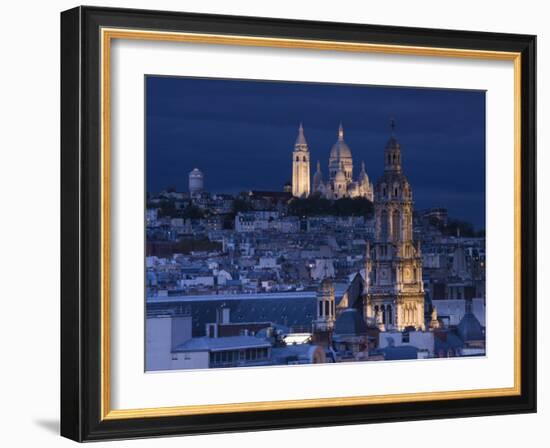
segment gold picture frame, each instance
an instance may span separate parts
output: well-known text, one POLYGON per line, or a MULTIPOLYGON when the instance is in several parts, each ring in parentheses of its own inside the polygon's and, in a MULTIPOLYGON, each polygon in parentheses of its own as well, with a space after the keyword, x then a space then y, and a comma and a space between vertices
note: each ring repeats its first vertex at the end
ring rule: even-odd
MULTIPOLYGON (((235 20, 234 26, 242 26, 242 35, 223 31, 223 19, 201 15, 203 21, 211 20, 211 26, 198 24, 196 15, 149 12, 142 12, 139 21, 128 11, 81 7, 62 13, 63 31, 75 41, 66 51, 65 77, 73 76, 83 62, 93 60, 98 71, 97 104, 100 120, 96 135, 98 146, 98 164, 90 169, 97 169, 98 227, 97 272, 100 276, 97 291, 97 352, 99 356, 94 365, 99 369, 92 382, 95 386, 84 387, 80 376, 74 377, 74 364, 80 362, 72 355, 63 359, 66 381, 72 384, 64 389, 65 397, 71 396, 86 417, 77 422, 62 409, 62 433, 71 438, 83 440, 132 436, 134 421, 147 419, 145 435, 164 434, 160 420, 168 418, 183 422, 181 428, 186 428, 185 419, 190 417, 280 411, 304 411, 325 408, 328 416, 335 409, 345 407, 375 412, 375 405, 389 405, 403 403, 422 404, 445 401, 452 409, 455 400, 492 399, 488 403, 508 402, 511 410, 533 409, 533 390, 524 386, 533 379, 534 352, 526 349, 526 331, 532 332, 534 327, 527 329, 521 323, 533 322, 534 310, 525 306, 526 301, 535 299, 525 296, 535 286, 524 283, 534 277, 532 242, 527 244, 521 226, 527 216, 530 229, 533 225, 532 178, 524 175, 531 172, 534 164, 534 144, 531 131, 534 117, 532 96, 534 91, 534 75, 532 71, 534 38, 530 36, 503 35, 499 45, 493 45, 489 34, 421 30, 422 41, 411 31, 396 39, 387 27, 372 29, 365 25, 355 25, 365 33, 364 41, 345 40, 346 26, 337 24, 316 24, 310 38, 303 37, 298 23, 260 19, 235 20), (111 44, 117 39, 314 50, 511 61, 514 67, 514 259, 514 386, 506 388, 310 399, 133 409, 112 409, 111 404, 111 322, 110 286, 111 208, 111 44), (89 41, 98 54, 82 57, 83 48, 77 45, 84 39, 89 41), (253 35, 248 28, 264 23, 267 35, 253 35), (342 33, 341 39, 320 38, 324 30, 342 33), (84 397, 91 389, 99 392, 96 404, 89 405, 90 397, 84 397), (296 38, 280 37, 288 34, 288 29, 296 29, 296 38), (76 398, 73 393, 80 387, 88 391, 76 398), (173 25, 179 19, 183 30, 174 30, 173 25), (96 421, 95 426, 85 426, 83 421, 96 421), (77 24, 85 22, 90 26, 86 29, 77 24), (470 46, 459 46, 462 41, 470 46)), ((71 331, 82 332, 83 328, 67 321, 74 316, 73 306, 64 305, 67 311, 63 320, 65 326, 71 325, 71 331)), ((75 252, 82 253, 82 243, 74 240, 64 248, 64 258, 75 252)), ((68 139, 75 126, 87 126, 86 117, 79 115, 77 122, 66 122, 68 139)), ((65 94, 82 98, 82 85, 75 87, 73 82, 65 94)), ((206 426, 197 424, 194 428, 175 430, 175 434, 201 432, 206 426)), ((65 211, 67 223, 82 207, 82 199, 73 209, 65 211)), ((65 351, 82 355, 83 346, 71 346, 65 351)), ((65 169, 64 173, 79 163, 68 156, 73 164, 65 169)), ((66 143, 61 152, 74 151, 66 143)), ((73 287, 74 279, 67 279, 68 289, 73 287)), ((475 411, 462 411, 463 415, 476 415, 475 411)), ((87 150, 82 142, 78 140, 81 152, 87 150)), ((61 302, 75 300, 66 295, 61 302)), ((293 427, 287 421, 279 427, 293 427)), ((66 115, 72 109, 65 105, 66 115)), ((255 428, 252 424, 241 429, 255 428)))

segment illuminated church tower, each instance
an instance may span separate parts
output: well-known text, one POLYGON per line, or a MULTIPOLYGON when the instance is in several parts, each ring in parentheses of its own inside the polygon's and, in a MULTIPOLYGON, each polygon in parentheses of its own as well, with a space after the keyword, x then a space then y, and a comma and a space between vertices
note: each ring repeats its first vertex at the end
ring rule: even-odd
POLYGON ((365 290, 364 304, 365 308, 364 312, 367 319, 379 319, 386 330, 395 329, 401 331, 408 327, 413 327, 418 330, 424 330, 424 292, 422 278, 422 262, 420 244, 413 241, 413 231, 412 222, 413 208, 412 191, 409 183, 402 171, 400 146, 394 135, 394 124, 393 119, 391 124, 392 132, 384 152, 385 164, 384 174, 376 183, 374 195, 375 237, 372 245, 367 245, 367 251, 365 265, 367 280, 365 290))
POLYGON ((308 197, 310 193, 310 155, 304 133, 302 124, 300 123, 298 134, 295 144, 293 154, 292 190, 293 197, 308 197))
POLYGON ((317 293, 317 317, 314 322, 314 330, 317 332, 325 332, 330 331, 333 329, 336 317, 335 316, 335 295, 334 286, 331 280, 328 277, 324 278, 319 287, 317 293))

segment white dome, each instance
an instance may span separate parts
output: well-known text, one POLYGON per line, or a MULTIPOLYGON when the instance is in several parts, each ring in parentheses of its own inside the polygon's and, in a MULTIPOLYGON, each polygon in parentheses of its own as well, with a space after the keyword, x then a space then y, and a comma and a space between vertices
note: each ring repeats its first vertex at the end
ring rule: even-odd
POLYGON ((344 183, 346 182, 346 178, 345 173, 341 170, 340 170, 336 173, 335 180, 334 178, 335 183, 344 183))
POLYGON ((345 141, 341 140, 342 141, 338 140, 332 147, 330 154, 330 158, 332 159, 336 159, 340 160, 346 158, 352 158, 351 151, 345 141))
POLYGON ((338 160, 349 158, 350 160, 352 157, 351 151, 350 149, 344 140, 343 126, 340 123, 338 134, 338 139, 336 143, 332 147, 330 154, 330 158, 338 160))

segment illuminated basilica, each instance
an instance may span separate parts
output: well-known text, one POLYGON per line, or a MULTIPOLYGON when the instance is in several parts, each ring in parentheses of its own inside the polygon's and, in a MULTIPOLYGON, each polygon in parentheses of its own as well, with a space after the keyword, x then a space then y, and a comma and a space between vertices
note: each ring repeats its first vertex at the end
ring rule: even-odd
POLYGON ((313 177, 312 186, 310 182, 310 154, 307 142, 305 138, 303 126, 300 124, 293 154, 292 193, 294 197, 307 197, 312 193, 316 193, 327 199, 338 199, 348 197, 364 197, 372 201, 374 195, 373 186, 368 177, 363 162, 358 178, 354 181, 353 174, 353 160, 351 151, 344 139, 344 131, 341 123, 338 132, 338 138, 330 152, 328 168, 328 179, 324 180, 321 168, 320 162, 317 162, 317 169, 313 177))

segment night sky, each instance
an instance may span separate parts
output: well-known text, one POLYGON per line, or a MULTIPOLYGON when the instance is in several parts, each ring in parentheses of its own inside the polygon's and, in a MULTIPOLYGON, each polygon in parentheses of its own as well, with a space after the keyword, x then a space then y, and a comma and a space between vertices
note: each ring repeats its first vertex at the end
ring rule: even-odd
POLYGON ((319 159, 326 180, 329 152, 336 140, 339 122, 344 125, 344 138, 352 151, 355 177, 359 174, 361 161, 365 161, 367 174, 373 183, 383 173, 383 151, 390 134, 389 121, 393 117, 396 123, 395 134, 401 145, 404 171, 412 185, 415 208, 446 207, 451 217, 470 221, 478 230, 485 227, 485 91, 475 91, 281 82, 227 80, 148 76, 146 82, 147 190, 154 193, 173 186, 179 191, 187 191, 188 174, 195 166, 204 172, 206 189, 211 192, 235 193, 248 190, 282 190, 284 183, 291 180, 291 156, 299 123, 303 124, 311 156, 311 174, 312 178, 319 159))

